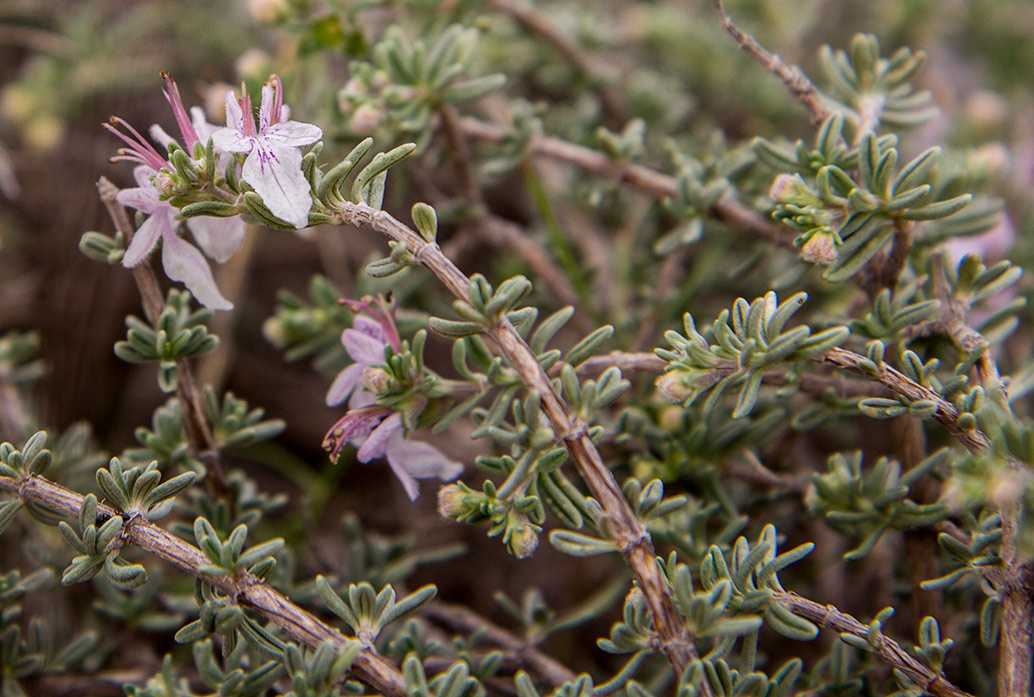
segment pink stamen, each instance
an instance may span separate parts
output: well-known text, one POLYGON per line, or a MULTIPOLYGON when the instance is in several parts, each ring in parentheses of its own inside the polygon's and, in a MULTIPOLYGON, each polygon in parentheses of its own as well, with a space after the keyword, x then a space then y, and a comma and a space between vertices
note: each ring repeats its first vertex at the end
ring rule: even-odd
POLYGON ((161 77, 165 82, 164 95, 172 107, 179 130, 183 137, 186 151, 192 154, 194 145, 200 141, 183 104, 176 83, 167 71, 161 71, 161 77))
POLYGON ((394 318, 394 309, 388 307, 383 297, 378 297, 376 301, 381 311, 376 310, 369 302, 364 302, 371 296, 364 296, 363 301, 348 299, 340 299, 339 303, 347 306, 357 313, 364 312, 377 322, 383 329, 393 350, 397 353, 401 351, 401 339, 394 318))
POLYGON ((244 135, 250 137, 255 137, 257 133, 254 117, 252 102, 246 89, 246 85, 242 82, 242 95, 239 101, 242 113, 242 126, 241 130, 244 135))
POLYGON ((167 160, 157 152, 155 148, 129 123, 117 116, 111 116, 111 123, 101 125, 129 146, 129 149, 120 149, 117 156, 111 159, 115 161, 133 161, 147 166, 157 171, 168 166, 167 160), (125 128, 133 137, 128 136, 116 128, 112 124, 125 128))
POLYGON ((270 116, 270 125, 278 124, 283 106, 283 87, 282 82, 279 76, 275 74, 270 77, 274 92, 274 101, 271 115, 270 116))

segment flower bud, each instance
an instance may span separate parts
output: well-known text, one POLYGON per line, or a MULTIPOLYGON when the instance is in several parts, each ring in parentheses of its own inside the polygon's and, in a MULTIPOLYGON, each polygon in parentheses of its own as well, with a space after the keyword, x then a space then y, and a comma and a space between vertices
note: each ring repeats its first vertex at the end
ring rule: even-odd
POLYGON ((694 391, 688 382, 689 374, 685 371, 675 369, 665 373, 658 377, 655 382, 655 386, 660 394, 673 403, 682 403, 692 395, 694 391))
POLYGON ((440 487, 438 494, 438 511, 443 517, 451 519, 457 519, 470 509, 464 501, 466 494, 465 488, 460 484, 454 483, 440 487))
POLYGON ((175 190, 176 186, 175 182, 168 172, 163 170, 156 173, 153 178, 152 183, 155 189, 158 193, 160 197, 167 197, 175 190))
POLYGON ((534 529, 528 524, 524 524, 511 532, 508 543, 509 548, 512 554, 519 559, 523 559, 532 555, 538 546, 538 535, 534 529))
POLYGON ((358 135, 366 135, 372 133, 381 123, 383 116, 382 110, 369 103, 361 105, 354 110, 349 120, 349 129, 354 133, 358 135))
POLYGON ((367 366, 363 372, 363 385, 371 392, 375 394, 380 394, 389 390, 391 378, 380 366, 367 366))
POLYGON ((246 51, 237 58, 234 65, 237 75, 243 79, 263 77, 269 74, 272 61, 268 53, 260 49, 254 48, 246 51))
POLYGON ((769 195, 774 201, 784 202, 796 194, 798 187, 799 175, 792 175, 783 173, 777 176, 772 184, 769 195))
POLYGON ((815 264, 829 266, 837 260, 837 239, 832 231, 821 230, 813 234, 801 248, 801 259, 815 264))

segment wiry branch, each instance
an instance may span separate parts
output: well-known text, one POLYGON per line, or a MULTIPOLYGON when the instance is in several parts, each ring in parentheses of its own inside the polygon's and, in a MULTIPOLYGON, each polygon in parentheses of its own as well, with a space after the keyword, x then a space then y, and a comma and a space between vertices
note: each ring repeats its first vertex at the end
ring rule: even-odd
POLYGON ((768 51, 751 36, 738 28, 724 10, 722 0, 714 0, 714 5, 722 26, 737 42, 743 50, 759 61, 770 72, 779 77, 795 99, 806 107, 815 126, 821 123, 832 114, 823 104, 814 84, 795 66, 787 65, 779 56, 768 51))
MULTIPOLYGON (((225 476, 218 450, 218 444, 213 435, 202 403, 201 392, 193 376, 193 369, 189 359, 178 359, 177 363, 177 395, 182 406, 184 426, 193 454, 213 474, 205 479, 214 494, 226 498, 225 476)), ((165 304, 157 279, 150 264, 142 263, 132 268, 133 277, 140 293, 146 317, 152 325, 157 323, 165 304)), ((124 207, 115 200, 119 189, 105 177, 101 177, 97 185, 100 197, 116 229, 128 242, 135 232, 124 207)))
MULTIPOLYGON (((671 591, 656 562, 654 547, 647 531, 626 501, 618 485, 589 436, 587 424, 570 412, 530 348, 506 317, 501 317, 486 331, 528 388, 541 396, 542 410, 549 421, 558 443, 565 448, 592 494, 602 506, 611 536, 637 581, 649 605, 661 650, 679 675, 697 656, 692 636, 676 610, 671 591)), ((342 202, 336 212, 341 223, 368 227, 394 241, 405 243, 421 265, 429 269, 456 298, 469 298, 469 280, 439 248, 387 213, 362 203, 342 202)))
MULTIPOLYGON (((338 648, 345 648, 348 638, 289 600, 281 594, 249 574, 234 576, 207 576, 200 571, 201 567, 211 563, 200 550, 159 527, 140 518, 132 518, 123 526, 123 539, 150 552, 169 564, 222 590, 239 604, 259 611, 284 631, 291 640, 316 648, 329 640, 338 648)), ((31 500, 71 518, 77 517, 84 501, 83 496, 39 476, 31 476, 19 481, 9 477, 0 477, 0 489, 13 493, 23 500, 31 500)), ((352 674, 375 690, 391 697, 407 697, 405 680, 398 670, 388 663, 371 648, 364 648, 358 655, 352 667, 352 674)), ((98 520, 107 520, 119 513, 106 505, 98 505, 98 520)))
POLYGON ((526 666, 532 672, 555 686, 572 681, 577 677, 573 671, 540 651, 529 641, 523 640, 464 606, 436 601, 425 606, 421 611, 423 615, 449 628, 474 634, 486 641, 512 654, 519 664, 526 666))
MULTIPOLYGON (((631 186, 660 198, 676 199, 679 195, 678 179, 645 166, 627 162, 619 163, 601 152, 556 138, 545 136, 533 136, 526 146, 528 154, 563 161, 613 181, 631 186)), ((709 212, 712 217, 744 233, 762 238, 781 247, 792 249, 794 233, 771 221, 761 214, 729 197, 723 197, 717 201, 709 212)), ((466 136, 500 144, 506 140, 507 133, 503 127, 472 118, 465 118, 460 120, 460 127, 466 136)))
POLYGON ((608 78, 599 74, 598 63, 584 53, 577 43, 565 34, 547 18, 535 11, 531 6, 509 0, 491 0, 490 4, 492 8, 510 16, 528 31, 542 38, 558 52, 564 59, 592 81, 606 116, 616 125, 623 125, 629 118, 617 92, 608 83, 608 78))
MULTIPOLYGON (((873 647, 873 653, 899 670, 928 694, 938 697, 971 697, 968 693, 958 688, 907 653, 902 647, 893 640, 885 636, 880 636, 873 647)), ((832 605, 824 605, 801 597, 791 592, 776 591, 773 600, 795 614, 811 621, 823 628, 831 628, 839 633, 852 635, 868 641, 869 627, 850 615, 842 612, 832 605)))

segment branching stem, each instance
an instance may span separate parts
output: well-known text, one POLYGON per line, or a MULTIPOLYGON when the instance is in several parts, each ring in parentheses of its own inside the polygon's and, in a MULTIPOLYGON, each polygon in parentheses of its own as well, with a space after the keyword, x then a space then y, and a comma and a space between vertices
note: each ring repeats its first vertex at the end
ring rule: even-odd
MULTIPOLYGON (((222 498, 226 498, 226 479, 219 455, 217 443, 213 435, 202 403, 201 392, 193 376, 193 369, 189 359, 178 359, 177 364, 177 395, 182 406, 185 430, 194 454, 214 476, 205 478, 213 493, 222 498)), ((133 277, 140 293, 146 317, 153 325, 157 323, 165 305, 161 290, 153 270, 149 264, 141 263, 132 268, 133 277)), ((119 189, 106 178, 102 176, 97 185, 100 197, 117 231, 121 233, 127 242, 132 238, 135 230, 128 217, 126 209, 115 200, 119 189)))
MULTIPOLYGON (((293 640, 315 648, 328 640, 343 648, 348 640, 344 635, 307 612, 267 585, 247 574, 232 576, 206 576, 199 569, 211 563, 200 550, 159 527, 140 518, 134 518, 124 526, 124 539, 152 553, 169 564, 222 590, 240 604, 257 610, 270 619, 293 640)), ((7 477, 0 477, 0 489, 40 503, 71 518, 77 517, 85 497, 39 476, 31 476, 21 481, 7 477)), ((408 697, 404 677, 371 648, 364 648, 356 658, 352 671, 358 678, 377 691, 390 697, 408 697)), ((102 503, 98 508, 98 520, 107 520, 119 513, 102 503)))
MULTIPOLYGON (((558 443, 565 447, 592 494, 600 503, 605 513, 607 528, 646 597, 662 650, 678 675, 697 657, 692 636, 676 610, 670 589, 657 564, 651 538, 626 501, 617 483, 587 433, 586 424, 571 414, 532 351, 507 318, 502 317, 486 330, 529 390, 536 390, 541 397, 542 409, 550 423, 558 443)), ((428 243, 414 231, 387 213, 362 203, 342 202, 336 212, 341 223, 368 227, 394 241, 405 243, 422 265, 426 267, 459 299, 469 299, 469 278, 433 243, 428 243)))
POLYGON ((830 110, 824 106, 814 84, 795 66, 787 65, 779 56, 768 51, 752 36, 739 29, 732 21, 725 11, 722 0, 713 0, 722 27, 735 39, 742 49, 761 63, 770 72, 780 78, 791 94, 796 99, 808 110, 813 124, 817 126, 830 116, 830 110))

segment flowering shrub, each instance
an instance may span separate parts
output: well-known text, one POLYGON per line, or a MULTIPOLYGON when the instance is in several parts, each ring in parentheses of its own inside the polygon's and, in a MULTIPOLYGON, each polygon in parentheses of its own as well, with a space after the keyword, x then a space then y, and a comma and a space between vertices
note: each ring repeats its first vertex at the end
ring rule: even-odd
MULTIPOLYGON (((11 330, 0 336, 0 610, 0 693, 6 695, 123 693, 143 697, 382 694, 390 697, 573 696, 1029 695, 1034 661, 1034 451, 1024 244, 1034 210, 1029 123, 1008 123, 1008 88, 1029 99, 1030 87, 1003 67, 996 43, 1012 39, 1010 60, 1034 67, 1029 41, 996 8, 975 6, 932 28, 901 3, 879 2, 852 11, 891 22, 885 37, 859 32, 842 47, 810 46, 808 36, 839 43, 863 17, 776 0, 750 4, 596 3, 247 2, 255 26, 228 27, 218 5, 188 6, 174 19, 141 2, 135 25, 97 19, 81 6, 54 15, 54 45, 33 58, 0 99, 28 149, 49 150, 73 119, 43 108, 50 90, 72 103, 72 85, 104 95, 105 60, 121 60, 126 85, 152 46, 134 43, 142 26, 188 26, 188 69, 210 36, 216 64, 236 56, 240 87, 211 83, 189 111, 170 72, 160 72, 170 112, 147 130, 127 114, 104 124, 111 162, 97 186, 107 219, 78 243, 106 286, 76 285, 118 307, 118 280, 131 275, 144 316, 129 315, 113 353, 148 379, 102 384, 126 402, 135 437, 48 417, 40 334, 11 330), (945 79, 979 69, 998 81, 1002 95, 945 79), (283 355, 275 368, 255 357, 258 334, 283 355), (935 43, 959 33, 971 43, 966 51, 935 43), (243 49, 258 40, 277 46, 269 55, 243 49), (907 36, 936 56, 913 47, 885 48, 907 36), (316 377, 286 363, 308 358, 316 377)), ((23 160, 3 157, 0 191, 16 196, 23 160)), ((85 357, 97 332, 72 343, 85 357)))

